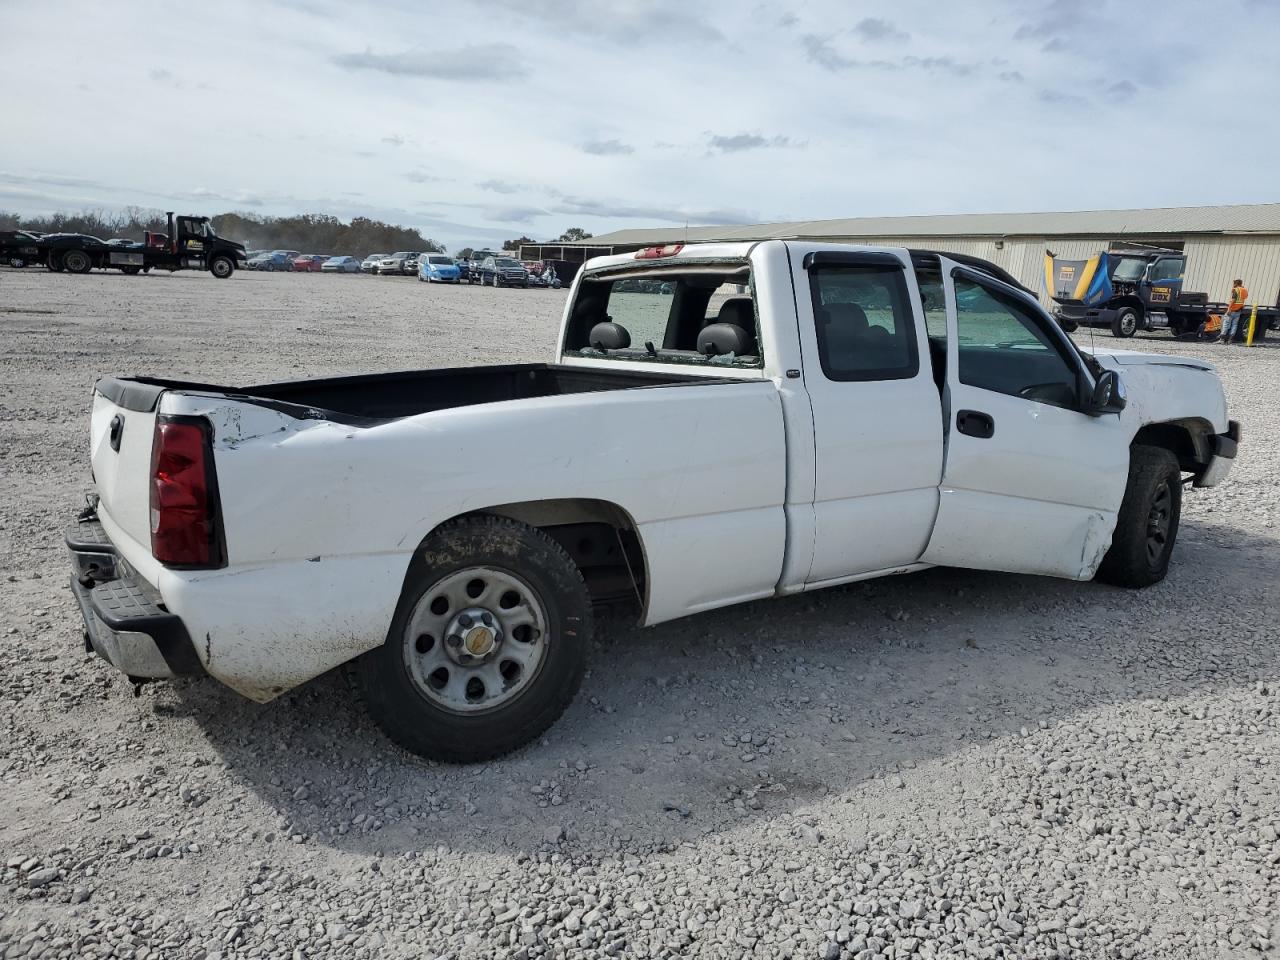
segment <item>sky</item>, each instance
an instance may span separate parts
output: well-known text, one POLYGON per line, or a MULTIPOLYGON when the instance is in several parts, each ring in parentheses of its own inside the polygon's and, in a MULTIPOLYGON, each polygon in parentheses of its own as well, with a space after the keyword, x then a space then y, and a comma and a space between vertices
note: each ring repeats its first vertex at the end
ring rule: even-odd
POLYGON ((370 217, 414 227, 454 250, 523 236, 551 240, 572 225, 600 234, 622 228, 870 216, 1275 202, 1279 198, 1275 96, 1280 89, 1280 0, 1138 3, 1131 0, 977 0, 964 4, 904 0, 776 3, 673 0, 486 0, 482 1, 220 0, 217 4, 0 0, 0 209, 29 214, 134 206, 213 215, 231 209, 265 216, 307 212, 370 217))

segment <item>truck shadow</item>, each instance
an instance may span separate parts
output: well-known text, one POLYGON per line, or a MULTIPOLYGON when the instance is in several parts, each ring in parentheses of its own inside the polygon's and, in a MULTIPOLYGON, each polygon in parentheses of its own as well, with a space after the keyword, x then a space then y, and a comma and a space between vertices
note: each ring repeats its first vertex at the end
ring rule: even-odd
MULTIPOLYGON (((893 790, 895 773, 1073 718, 1106 727, 1108 706, 1253 683, 1277 662, 1278 632, 1265 622, 1243 636, 1223 605, 1275 582, 1280 566, 1276 540, 1250 536, 1240 529, 1186 520, 1174 567, 1165 583, 1140 592, 1039 578, 945 569, 731 608, 645 630, 606 620, 581 695, 542 741, 500 761, 465 768, 430 764, 395 748, 366 718, 345 675, 338 670, 266 706, 249 703, 212 681, 157 688, 155 710, 194 722, 237 780, 273 815, 245 819, 248 837, 269 844, 299 833, 307 843, 371 854, 454 849, 494 852, 536 849, 564 830, 566 844, 603 854, 622 846, 660 851, 704 834, 733 829, 747 819, 795 814, 814 801, 862 790, 893 790)), ((793 816, 784 822, 794 831, 821 829, 793 816)))

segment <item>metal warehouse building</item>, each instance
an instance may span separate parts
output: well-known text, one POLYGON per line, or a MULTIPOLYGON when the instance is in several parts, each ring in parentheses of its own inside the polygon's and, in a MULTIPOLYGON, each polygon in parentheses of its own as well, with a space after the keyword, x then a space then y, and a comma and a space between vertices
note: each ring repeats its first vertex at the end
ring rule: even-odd
POLYGON ((944 250, 981 257, 1002 266, 1030 289, 1043 291, 1043 254, 1047 248, 1065 259, 1084 259, 1098 251, 1128 244, 1160 246, 1184 251, 1187 262, 1183 290, 1209 293, 1211 299, 1225 299, 1234 278, 1241 277, 1258 303, 1280 303, 1280 203, 1247 205, 1011 214, 975 214, 820 220, 752 225, 711 226, 622 230, 580 242, 523 247, 522 256, 578 262, 594 256, 631 251, 646 246, 683 242, 798 239, 877 244, 944 250))

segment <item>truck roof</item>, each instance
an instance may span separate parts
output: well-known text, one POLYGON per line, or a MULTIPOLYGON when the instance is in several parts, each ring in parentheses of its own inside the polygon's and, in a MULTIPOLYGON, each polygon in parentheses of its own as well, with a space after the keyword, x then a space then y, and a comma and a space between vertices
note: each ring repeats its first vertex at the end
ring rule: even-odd
POLYGON ((766 243, 819 243, 823 248, 906 253, 917 267, 928 266, 930 260, 939 256, 945 256, 959 263, 987 273, 1000 281, 1037 296, 1001 267, 984 259, 954 252, 857 243, 830 243, 815 241, 760 240, 744 242, 721 242, 678 244, 642 248, 636 252, 592 258, 584 264, 584 272, 593 272, 629 266, 644 269, 655 269, 703 260, 745 260, 754 248, 766 243))

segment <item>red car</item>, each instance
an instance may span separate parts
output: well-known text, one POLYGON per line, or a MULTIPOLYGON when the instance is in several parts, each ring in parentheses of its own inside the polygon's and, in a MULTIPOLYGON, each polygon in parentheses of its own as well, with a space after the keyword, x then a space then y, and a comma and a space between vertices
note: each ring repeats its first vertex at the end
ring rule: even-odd
POLYGON ((320 272, 322 266, 325 261, 329 259, 327 256, 317 255, 303 255, 294 259, 292 269, 296 272, 320 272))

